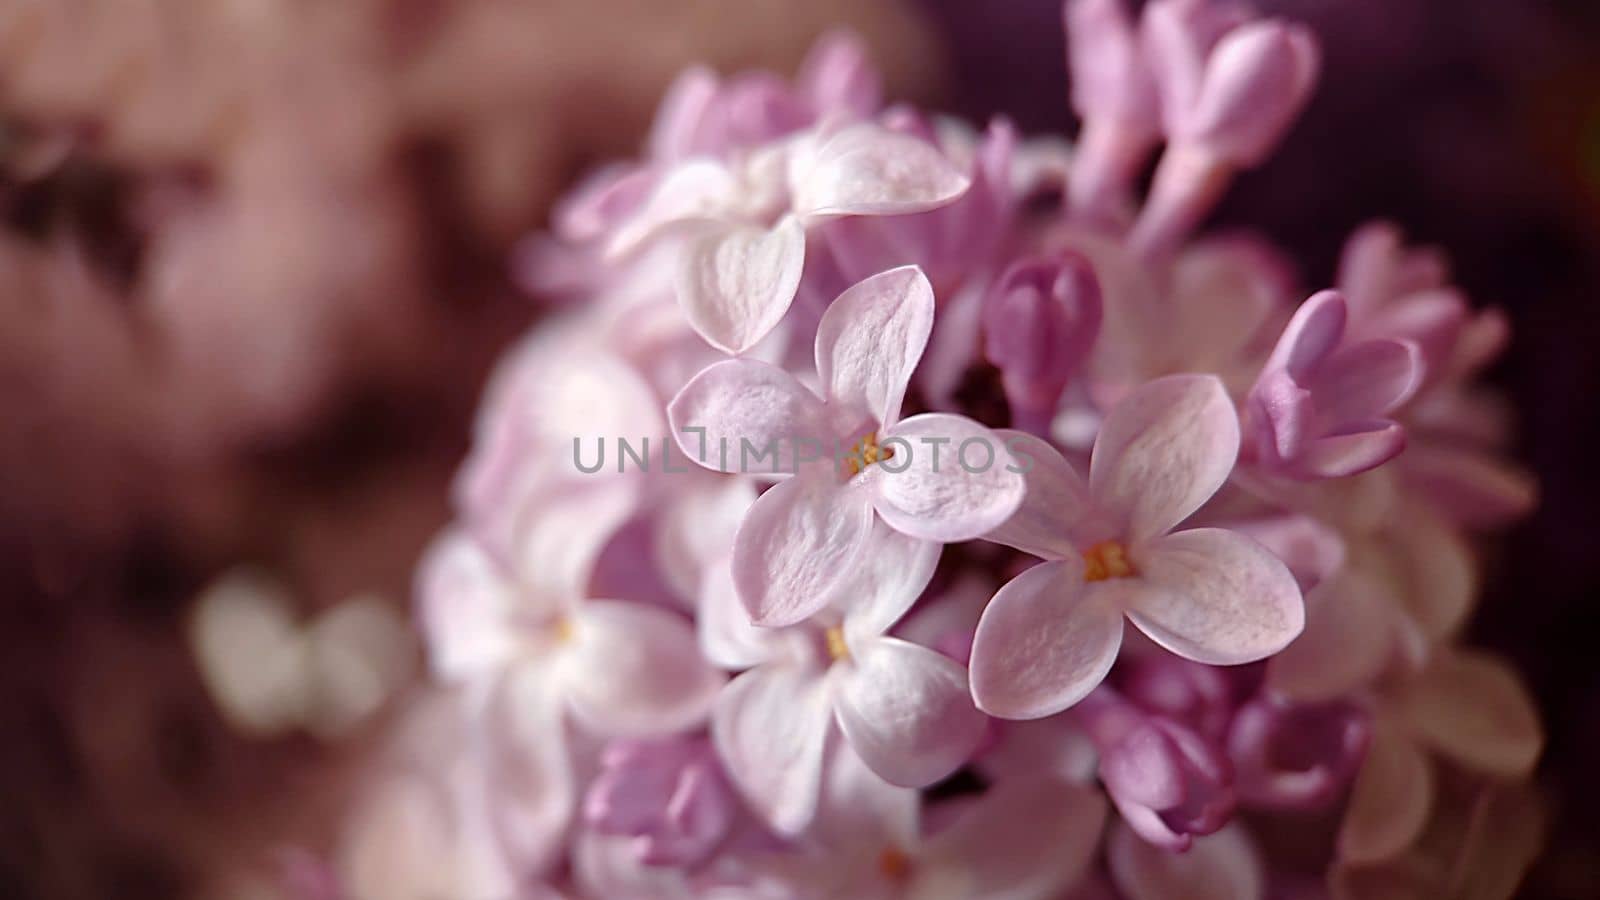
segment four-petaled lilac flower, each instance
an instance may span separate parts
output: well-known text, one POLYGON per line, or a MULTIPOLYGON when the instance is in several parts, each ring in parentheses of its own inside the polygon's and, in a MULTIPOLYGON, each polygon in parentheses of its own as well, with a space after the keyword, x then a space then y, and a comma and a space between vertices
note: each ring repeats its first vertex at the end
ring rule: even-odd
POLYGON ((1107 415, 1094 446, 1087 483, 1048 444, 1037 439, 1017 445, 1034 458, 1026 501, 1015 517, 988 537, 1050 560, 1025 571, 998 591, 978 624, 971 661, 973 692, 981 709, 1004 718, 1038 718, 1071 707, 1104 679, 1121 647, 1124 615, 1153 640, 1183 657, 1212 664, 1237 664, 1265 658, 1286 646, 1303 628, 1304 612, 1299 586, 1285 565, 1253 539, 1221 528, 1171 531, 1219 490, 1233 467, 1239 444, 1239 424, 1232 404, 1216 377, 1183 375, 1158 379, 1134 391, 1107 415))
POLYGON ((759 496, 737 533, 733 554, 733 580, 748 613, 757 624, 777 626, 797 623, 826 607, 847 575, 878 550, 870 536, 879 518, 898 531, 924 540, 951 542, 973 539, 1003 523, 1020 505, 1025 489, 1020 467, 995 432, 961 415, 925 414, 899 419, 906 386, 927 343, 934 313, 933 291, 921 270, 907 266, 874 276, 846 290, 825 312, 818 326, 814 355, 823 396, 816 395, 785 369, 748 359, 729 360, 708 367, 687 384, 669 406, 669 419, 685 454, 711 468, 737 472, 753 458, 771 460, 772 471, 794 473, 759 496))
POLYGON ((786 141, 757 149, 731 165, 704 158, 688 160, 664 176, 633 218, 613 232, 609 252, 620 255, 669 232, 685 236, 675 283, 686 320, 713 346, 735 356, 751 348, 778 324, 793 302, 806 259, 806 230, 809 225, 844 216, 883 216, 922 212, 950 203, 965 193, 971 182, 934 144, 871 122, 860 122, 839 127, 827 124, 786 141))
POLYGON ((700 612, 702 650, 711 661, 730 669, 749 669, 728 684, 713 712, 713 735, 731 776, 756 811, 777 830, 793 834, 808 825, 816 811, 829 735, 841 733, 849 749, 880 777, 896 785, 922 787, 950 774, 969 758, 985 734, 987 718, 973 706, 964 666, 941 653, 885 634, 919 598, 931 578, 941 550, 939 544, 913 539, 879 524, 872 533, 873 553, 839 588, 832 607, 817 612, 807 623, 779 630, 750 625, 726 577, 711 576, 700 612))
POLYGON ((1409 340, 1373 339, 1348 344, 1345 339, 1347 313, 1345 301, 1339 293, 1327 290, 1308 299, 1292 318, 1249 396, 1244 414, 1250 437, 1248 456, 1269 473, 1300 479, 1343 477, 1371 469, 1394 457, 1404 448, 1405 436, 1401 425, 1383 416, 1406 402, 1421 384, 1423 368, 1419 347, 1409 340))

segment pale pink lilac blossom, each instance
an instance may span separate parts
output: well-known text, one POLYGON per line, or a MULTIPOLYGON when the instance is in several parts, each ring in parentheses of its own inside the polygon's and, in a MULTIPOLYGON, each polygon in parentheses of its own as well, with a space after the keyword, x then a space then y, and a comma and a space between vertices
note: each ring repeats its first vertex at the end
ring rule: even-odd
MULTIPOLYGON (((1311 293, 1266 235, 1193 235, 1235 173, 1262 163, 1304 105, 1318 73, 1318 49, 1304 29, 1212 0, 1074 0, 1066 5, 1079 145, 1023 140, 1002 120, 982 132, 908 107, 881 108, 881 88, 854 43, 830 38, 794 80, 691 70, 668 93, 645 151, 585 180, 519 255, 518 277, 564 299, 493 381, 456 496, 458 517, 422 563, 418 605, 436 675, 472 701, 458 733, 472 753, 441 752, 409 770, 390 817, 362 815, 351 845, 416 854, 444 874, 400 874, 445 895, 499 891, 509 870, 533 896, 630 900, 1322 898, 1409 879, 1436 843, 1422 831, 1450 814, 1458 775, 1496 803, 1529 774, 1543 742, 1530 700, 1509 670, 1459 645, 1477 596, 1479 564, 1464 529, 1496 525, 1529 504, 1532 489, 1504 464, 1505 416, 1474 385, 1505 339, 1502 318, 1469 309, 1435 253, 1406 249, 1395 230, 1373 225, 1352 239, 1336 292, 1311 293), (689 469, 573 471, 569 441, 646 437, 689 469), (1164 144, 1149 192, 1138 179, 1164 144)), ((1480 867, 1503 899, 1529 856, 1518 849, 1480 867)))

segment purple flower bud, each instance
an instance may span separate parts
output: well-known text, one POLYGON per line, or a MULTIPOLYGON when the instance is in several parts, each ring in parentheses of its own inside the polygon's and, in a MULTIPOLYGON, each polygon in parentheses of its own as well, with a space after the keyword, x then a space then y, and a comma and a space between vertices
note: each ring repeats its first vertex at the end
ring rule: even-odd
POLYGON ((1038 257, 1021 260, 1005 271, 992 287, 984 306, 985 354, 1002 371, 1004 388, 1016 426, 1042 435, 1046 434, 1062 389, 1088 355, 1099 332, 1102 315, 1100 285, 1088 261, 1075 253, 1052 258, 1038 257))
POLYGON ((1228 750, 1236 771, 1236 785, 1240 800, 1249 805, 1277 809, 1323 809, 1340 795, 1359 769, 1371 740, 1371 717, 1357 705, 1341 702, 1313 705, 1292 705, 1264 698, 1249 702, 1238 711, 1228 737, 1228 750))
POLYGON ((1235 29, 1218 43, 1207 65, 1205 77, 1192 106, 1169 117, 1171 141, 1205 146, 1210 153, 1239 168, 1254 167, 1268 156, 1309 99, 1320 64, 1320 52, 1313 36, 1303 27, 1274 22, 1258 22, 1235 29))
POLYGON ((1159 139, 1161 120, 1155 82, 1123 0, 1072 0, 1064 9, 1069 44, 1068 59, 1071 74, 1073 107, 1084 122, 1072 163, 1069 195, 1075 214, 1100 218, 1111 214, 1126 198, 1142 164, 1159 139))
POLYGON ((591 785, 584 804, 585 823, 604 835, 633 837, 640 863, 655 866, 692 866, 708 858, 729 832, 736 807, 709 743, 703 739, 678 739, 658 741, 618 741, 608 746, 601 759, 601 770, 591 785))
POLYGON ((1166 653, 1152 653, 1121 666, 1117 683, 1127 699, 1148 713, 1163 716, 1211 739, 1221 739, 1234 713, 1237 693, 1236 671, 1197 663, 1166 653))
POLYGON ((1101 754, 1100 775, 1108 794, 1129 826, 1146 841, 1174 851, 1187 850, 1195 837, 1215 833, 1230 821, 1235 804, 1231 763, 1221 750, 1186 727, 1164 716, 1148 715, 1102 685, 1075 707, 1076 715, 1101 754))
POLYGON ((1251 392, 1245 409, 1247 456, 1267 470, 1290 477, 1304 479, 1342 477, 1370 469, 1394 457, 1404 446, 1404 431, 1398 423, 1382 417, 1402 404, 1419 388, 1422 374, 1422 356, 1415 342, 1385 339, 1347 343, 1345 339, 1347 313, 1343 297, 1327 290, 1309 299, 1294 316, 1251 392))

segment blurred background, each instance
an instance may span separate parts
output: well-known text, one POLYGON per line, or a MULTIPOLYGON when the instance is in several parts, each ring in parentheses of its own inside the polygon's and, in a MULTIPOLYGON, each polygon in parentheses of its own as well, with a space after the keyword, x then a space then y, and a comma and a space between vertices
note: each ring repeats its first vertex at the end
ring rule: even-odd
MULTIPOLYGON (((479 389, 494 357, 534 319, 539 303, 516 285, 519 241, 542 226, 554 197, 592 164, 636 146, 667 80, 689 62, 790 71, 818 33, 843 24, 866 36, 895 96, 982 118, 1005 113, 1029 133, 1070 132, 1058 0, 343 0, 0 0, 0 605, 0 896, 28 899, 228 897, 225 875, 329 827, 350 767, 413 668, 403 629, 413 561, 446 516, 449 479, 466 447, 479 389), (262 634, 310 633, 327 646, 382 644, 376 675, 322 677, 311 714, 248 717, 226 701, 244 686, 287 676, 242 670, 225 654, 192 652, 210 613, 241 592, 272 600, 252 614, 262 634)), ((1243 177, 1216 224, 1260 227, 1297 254, 1309 285, 1329 284, 1342 239, 1361 222, 1383 216, 1452 256, 1458 281, 1476 301, 1509 311, 1516 339, 1495 374, 1520 419, 1520 456, 1542 481, 1542 507, 1497 548, 1473 638, 1512 657, 1538 693, 1551 737, 1540 780, 1555 812, 1552 844, 1524 890, 1526 898, 1591 898, 1600 875, 1600 664, 1600 465, 1600 360, 1600 5, 1588 0, 1257 0, 1258 6, 1312 23, 1325 41, 1325 79, 1307 115, 1271 164, 1243 177)))

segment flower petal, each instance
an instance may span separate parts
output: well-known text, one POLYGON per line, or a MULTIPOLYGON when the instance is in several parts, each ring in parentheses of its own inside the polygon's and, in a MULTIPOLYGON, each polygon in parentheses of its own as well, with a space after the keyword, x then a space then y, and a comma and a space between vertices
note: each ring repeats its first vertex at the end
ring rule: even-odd
POLYGON ((1432 764, 1411 739, 1380 721, 1361 770, 1356 779, 1338 838, 1339 855, 1343 860, 1355 863, 1379 862, 1399 854, 1412 844, 1421 833, 1433 802, 1434 777, 1432 764))
POLYGON ((850 646, 850 661, 835 666, 833 699, 836 719, 855 752, 881 777, 898 786, 921 788, 947 776, 968 760, 986 731, 987 718, 974 707, 964 667, 940 653, 894 638, 875 638, 850 646))
POLYGON ((1330 423, 1368 419, 1384 415, 1406 402, 1421 385, 1424 369, 1421 353, 1416 343, 1408 340, 1379 339, 1360 342, 1334 352, 1319 370, 1308 386, 1316 396, 1323 416, 1330 423))
POLYGON ((1183 853, 1174 853, 1144 842, 1126 824, 1114 826, 1108 842, 1107 855, 1113 877, 1123 896, 1129 900, 1260 900, 1265 896, 1265 872, 1259 853, 1242 825, 1235 823, 1207 836, 1196 838, 1191 848, 1183 853))
POLYGON ((826 607, 846 577, 854 570, 867 546, 873 523, 871 497, 859 484, 837 484, 831 473, 812 470, 774 486, 757 498, 735 538, 732 570, 737 593, 754 623, 771 627, 797 624, 826 607))
POLYGON ((683 600, 692 601, 697 597, 706 567, 715 564, 725 566, 738 528, 757 495, 751 479, 707 475, 700 479, 695 472, 678 475, 686 486, 668 495, 654 526, 652 556, 665 581, 683 600))
POLYGON ((692 726, 707 716, 724 678, 701 659, 693 629, 685 619, 660 607, 617 601, 587 601, 570 618, 572 633, 560 674, 569 704, 581 721, 610 736, 651 736, 678 731, 692 726))
POLYGON ((677 165, 658 181, 637 212, 613 232, 605 248, 606 257, 613 259, 627 255, 669 230, 688 222, 719 219, 736 207, 740 182, 724 165, 710 159, 696 158, 677 165))
POLYGON ((516 611, 515 594, 488 555, 473 541, 453 529, 442 534, 428 550, 418 568, 417 583, 418 615, 433 672, 442 679, 455 680, 494 671, 511 660, 516 650, 516 639, 511 620, 516 611))
POLYGON ((1262 659, 1281 650, 1303 631, 1305 614, 1300 588, 1284 563, 1250 538, 1224 529, 1206 528, 1174 533, 1140 548, 1133 560, 1141 579, 1156 590, 1138 592, 1128 612, 1129 619, 1155 641, 1180 656, 1212 665, 1233 665, 1262 659))
POLYGON ((1393 602, 1371 578, 1359 571, 1345 571, 1306 597, 1307 617, 1304 632, 1268 662, 1266 683, 1276 692, 1300 703, 1332 701, 1374 681, 1392 658, 1396 648, 1393 602))
POLYGON ((1193 513, 1223 485, 1233 467, 1241 441, 1237 414, 1220 379, 1207 375, 1174 375, 1151 381, 1129 394, 1106 416, 1092 454, 1089 483, 1096 505, 1124 519, 1129 539, 1136 541, 1166 533, 1193 513))
POLYGON ((791 835, 801 832, 816 815, 827 737, 833 722, 822 673, 793 666, 768 665, 746 672, 729 683, 718 699, 712 721, 712 737, 732 779, 755 813, 778 832, 791 835))
POLYGON ((947 543, 974 539, 997 528, 1017 511, 1026 490, 1020 468, 995 432, 964 416, 934 413, 915 416, 891 427, 884 442, 894 438, 893 453, 906 455, 903 461, 892 459, 871 467, 864 473, 872 491, 874 508, 892 527, 914 537, 947 543))
POLYGON ((848 641, 864 641, 886 633, 915 604, 931 581, 942 551, 942 544, 913 538, 896 531, 881 521, 875 523, 860 562, 835 590, 833 606, 843 614, 843 628, 848 641))
POLYGON ((742 670, 782 657, 784 645, 793 637, 787 630, 761 627, 752 624, 735 588, 730 563, 725 559, 721 564, 709 567, 703 577, 696 624, 701 651, 709 662, 724 669, 742 670))
POLYGON ((905 389, 927 345, 934 320, 934 293, 926 276, 916 266, 904 266, 872 276, 848 288, 829 306, 818 324, 815 348, 817 371, 829 402, 870 416, 878 425, 888 425, 898 420, 905 389))
POLYGON ((794 216, 787 216, 770 229, 748 226, 715 227, 687 241, 681 252, 676 278, 677 297, 691 326, 711 345, 731 355, 742 354, 764 338, 781 320, 794 300, 805 260, 805 231, 794 216))
POLYGON ((1004 544, 1045 559, 1061 559, 1075 555, 1076 551, 1068 536, 1072 528, 1089 510, 1088 485, 1055 447, 1037 436, 1015 430, 998 430, 994 433, 1011 452, 1018 468, 1024 470, 1025 495, 1016 512, 1000 526, 984 535, 984 539, 1004 544))
POLYGON ((1097 849, 1108 811, 1103 795, 1095 789, 1048 778, 1004 778, 962 812, 956 820, 929 840, 919 865, 917 889, 910 894, 919 898, 983 898, 987 900, 1030 900, 1058 896, 1082 877, 1097 849))
POLYGON ((704 369, 683 387, 668 406, 668 418, 679 446, 690 459, 715 471, 783 474, 796 472, 803 444, 811 441, 816 458, 833 451, 821 442, 830 435, 823 403, 794 377, 781 368, 753 360, 739 359, 718 362, 704 369))
POLYGON ((1534 769, 1543 746, 1543 735, 1535 703, 1513 669, 1493 656, 1468 650, 1452 650, 1438 652, 1427 669, 1403 694, 1401 702, 1409 721, 1420 737, 1435 749, 1470 769, 1506 778, 1524 778, 1534 769))
POLYGON ((1397 456, 1406 448, 1406 430, 1396 422, 1379 419, 1345 424, 1339 431, 1306 442, 1297 451, 1293 466, 1296 471, 1319 478, 1341 478, 1371 470, 1397 456))
POLYGON ((818 140, 817 144, 796 155, 790 174, 793 209, 803 217, 834 215, 894 215, 924 211, 948 204, 966 192, 971 180, 935 146, 914 136, 896 132, 872 123, 857 123, 818 140))
POLYGON ((975 635, 971 661, 972 694, 979 708, 992 715, 1013 719, 1039 719, 1074 705, 1102 681, 1116 659, 1122 638, 1121 610, 1100 602, 1084 590, 1082 559, 1076 557, 1064 561, 1043 563, 1027 570, 1000 589, 984 612, 975 635))

